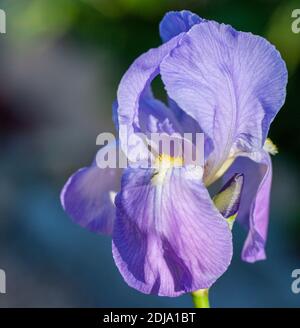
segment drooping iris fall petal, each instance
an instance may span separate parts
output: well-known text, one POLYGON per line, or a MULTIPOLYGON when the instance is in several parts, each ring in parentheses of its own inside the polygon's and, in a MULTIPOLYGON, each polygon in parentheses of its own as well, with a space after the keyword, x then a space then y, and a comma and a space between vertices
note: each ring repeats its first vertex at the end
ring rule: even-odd
POLYGON ((272 165, 270 155, 266 152, 262 150, 262 159, 260 163, 256 163, 247 157, 238 157, 224 177, 229 177, 234 172, 239 172, 243 173, 245 181, 245 189, 242 195, 239 212, 237 219, 242 225, 248 229, 248 234, 242 253, 242 259, 251 263, 259 260, 263 260, 266 258, 265 249, 269 217, 269 207, 272 178, 272 165))
POLYGON ((151 169, 127 169, 123 177, 121 190, 116 199, 117 215, 113 235, 113 252, 115 261, 126 282, 141 292, 167 296, 177 296, 183 293, 210 287, 218 277, 222 275, 230 263, 232 254, 232 239, 230 230, 226 221, 215 207, 205 187, 200 179, 199 172, 185 168, 170 168, 162 172, 157 172, 151 169))
MULTIPOLYGON (((100 169, 97 165, 95 160, 94 163, 89 167, 83 168, 74 173, 68 180, 61 193, 61 202, 65 211, 67 212, 73 221, 83 227, 84 227, 93 232, 101 233, 110 235, 112 232, 115 216, 114 195, 120 188, 121 170, 109 168, 100 169)), ((99 151, 105 153, 110 146, 106 146, 99 151)))

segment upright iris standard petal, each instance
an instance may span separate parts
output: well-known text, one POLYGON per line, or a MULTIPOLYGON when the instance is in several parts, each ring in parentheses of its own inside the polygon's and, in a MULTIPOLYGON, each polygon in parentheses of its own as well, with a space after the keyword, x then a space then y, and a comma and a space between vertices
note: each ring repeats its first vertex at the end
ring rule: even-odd
MULTIPOLYGON (((95 162, 89 167, 83 168, 74 173, 69 179, 65 185, 61 193, 61 202, 65 211, 67 212, 73 221, 83 227, 84 227, 93 232, 107 234, 111 234, 115 217, 114 194, 119 190, 120 186, 121 170, 108 168, 104 169, 100 169, 95 162)), ((100 150, 100 152, 105 152, 108 145, 100 150)))
POLYGON ((230 26, 209 21, 194 26, 183 37, 179 46, 172 50, 169 56, 165 57, 161 64, 161 75, 169 96, 188 114, 198 121, 201 128, 212 141, 215 148, 208 160, 205 179, 206 183, 210 184, 218 171, 229 156, 233 156, 239 152, 252 152, 260 149, 263 144, 271 122, 276 114, 284 103, 287 78, 286 67, 278 52, 271 44, 261 37, 242 32, 238 32, 230 26))
MULTIPOLYGON (((159 74, 159 66, 162 60, 173 48, 177 46, 181 36, 179 35, 163 45, 155 49, 151 49, 146 53, 140 56, 131 66, 125 74, 120 83, 118 90, 118 95, 117 99, 118 103, 118 112, 119 134, 120 144, 126 156, 131 160, 130 153, 139 153, 141 160, 148 158, 148 149, 144 142, 136 133, 145 132, 141 130, 140 113, 140 106, 142 98, 154 77, 159 74)), ((145 122, 145 118, 143 118, 143 123, 145 122)), ((166 120, 168 117, 166 114, 166 120)))
POLYGON ((154 98, 152 91, 149 85, 143 92, 140 98, 139 109, 139 126, 142 132, 147 135, 151 133, 163 133, 172 134, 180 131, 181 127, 175 115, 163 102, 159 100, 154 98))
POLYGON ((251 263, 266 258, 265 249, 269 217, 269 207, 272 178, 272 165, 270 155, 266 152, 262 150, 262 159, 260 163, 256 163, 245 157, 238 157, 226 175, 229 176, 234 171, 242 172, 245 177, 245 189, 242 195, 240 208, 237 220, 242 223, 242 225, 249 229, 248 235, 243 248, 242 255, 243 260, 251 263))
POLYGON ((187 32, 193 26, 202 22, 203 20, 197 15, 187 10, 181 11, 172 11, 167 13, 162 20, 159 27, 161 37, 164 43, 183 32, 187 32))
POLYGON ((232 238, 230 230, 226 221, 220 214, 213 204, 207 190, 201 181, 201 173, 185 168, 173 168, 157 172, 151 169, 128 169, 123 176, 121 191, 116 198, 117 215, 113 235, 113 253, 115 261, 126 282, 131 286, 144 293, 166 296, 177 296, 183 293, 210 287, 225 271, 230 263, 232 254, 232 238))

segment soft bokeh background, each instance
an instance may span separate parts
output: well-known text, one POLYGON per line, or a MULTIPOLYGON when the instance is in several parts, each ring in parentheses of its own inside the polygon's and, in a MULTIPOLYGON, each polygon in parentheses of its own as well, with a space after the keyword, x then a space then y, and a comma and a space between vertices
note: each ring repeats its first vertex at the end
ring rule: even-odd
POLYGON ((279 146, 280 154, 273 158, 274 172, 270 229, 267 250, 269 260, 252 265, 240 262, 240 253, 245 232, 236 225, 234 229, 235 254, 231 267, 211 290, 211 304, 218 307, 300 307, 300 294, 294 295, 291 291, 291 270, 300 267, 300 206, 299 173, 300 151, 299 127, 300 111, 300 35, 291 32, 291 9, 300 8, 300 1, 253 0, 249 1, 204 0, 8 0, 0 2, 0 7, 7 13, 7 34, 0 36, 0 266, 7 273, 7 295, 0 294, 0 307, 37 307, 161 307, 192 306, 189 295, 172 299, 143 295, 130 288, 124 283, 115 266, 111 254, 111 240, 88 232, 73 224, 62 210, 59 199, 59 193, 65 181, 72 172, 90 163, 96 151, 95 138, 102 131, 114 131, 111 119, 111 107, 120 78, 134 58, 149 48, 159 45, 158 23, 167 10, 189 9, 204 17, 231 24, 236 28, 265 36, 277 46, 288 64, 289 80, 287 101, 271 128, 271 138, 279 146))

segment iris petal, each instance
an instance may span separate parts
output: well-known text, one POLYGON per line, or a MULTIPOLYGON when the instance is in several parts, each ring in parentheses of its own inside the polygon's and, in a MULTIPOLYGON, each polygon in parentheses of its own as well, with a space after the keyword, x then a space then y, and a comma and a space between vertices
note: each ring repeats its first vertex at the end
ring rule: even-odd
POLYGON ((154 98, 152 91, 149 85, 143 92, 140 98, 139 109, 139 124, 141 131, 146 134, 153 133, 163 133, 172 134, 180 131, 181 127, 176 117, 174 112, 161 101, 154 98))
POLYGON ((116 264, 127 283, 141 292, 167 296, 177 296, 183 293, 210 287, 225 271, 230 263, 232 254, 232 238, 230 230, 226 221, 220 214, 213 204, 207 190, 201 181, 198 169, 194 171, 187 168, 173 168, 163 172, 147 169, 128 169, 123 176, 121 191, 116 198, 117 215, 113 235, 113 253, 116 264), (157 174, 164 174, 158 179, 157 174))
POLYGON ((234 172, 239 172, 244 174, 245 184, 245 189, 242 195, 241 200, 240 208, 237 219, 241 224, 249 230, 248 235, 243 248, 242 255, 243 261, 251 262, 266 259, 265 248, 269 218, 269 211, 270 195, 272 179, 272 165, 270 156, 267 152, 262 151, 261 161, 257 163, 246 157, 240 157, 236 159, 234 163, 225 176, 229 176, 234 172))
MULTIPOLYGON (((115 208, 112 197, 114 192, 118 192, 120 187, 121 169, 109 169, 111 168, 100 169, 95 162, 89 167, 83 168, 74 173, 69 179, 65 185, 61 193, 61 202, 65 211, 66 211, 74 222, 91 231, 104 234, 111 234, 115 217, 115 208)), ((99 151, 102 152, 106 150, 108 146, 106 146, 99 151)))
POLYGON ((141 161, 148 159, 149 155, 147 142, 140 137, 137 133, 142 133, 147 136, 151 133, 164 133, 168 134, 177 133, 183 135, 184 131, 192 133, 201 131, 198 123, 178 107, 174 102, 170 101, 169 107, 153 96, 151 89, 151 83, 156 76, 160 74, 160 64, 164 57, 168 55, 170 51, 177 46, 183 34, 181 34, 159 47, 151 50, 140 56, 130 67, 122 79, 119 86, 117 101, 118 105, 114 109, 114 121, 118 123, 120 144, 127 157, 132 161, 136 161, 136 153, 141 161))
POLYGON ((163 18, 161 22, 159 28, 161 37, 164 43, 183 32, 187 32, 193 26, 202 22, 203 20, 197 15, 187 10, 181 11, 172 11, 167 13, 163 18))
POLYGON ((119 85, 117 98, 118 104, 118 114, 119 134, 120 144, 127 158, 134 161, 136 159, 131 157, 131 153, 139 153, 141 160, 148 159, 149 156, 147 147, 142 139, 136 134, 142 132, 147 132, 142 130, 141 124, 145 126, 145 118, 140 122, 140 106, 143 96, 145 96, 149 99, 149 94, 148 89, 152 80, 159 74, 159 66, 163 58, 175 47, 176 47, 181 36, 180 35, 159 47, 148 51, 137 59, 135 61, 124 75, 119 85))
POLYGON ((229 26, 211 21, 207 21, 192 27, 189 32, 185 33, 178 47, 174 48, 169 55, 164 58, 161 64, 161 75, 169 96, 188 114, 196 119, 203 131, 213 142, 214 150, 211 154, 207 163, 205 181, 210 184, 214 176, 229 156, 241 151, 250 153, 261 148, 266 137, 271 122, 283 104, 285 97, 287 78, 286 66, 275 47, 261 37, 252 35, 251 33, 239 32, 229 26))

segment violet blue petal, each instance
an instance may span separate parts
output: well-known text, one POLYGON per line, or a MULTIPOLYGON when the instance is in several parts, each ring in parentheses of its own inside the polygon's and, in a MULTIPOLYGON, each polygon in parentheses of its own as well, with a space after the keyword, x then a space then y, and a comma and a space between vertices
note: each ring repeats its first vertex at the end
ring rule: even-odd
MULTIPOLYGON (((180 108, 175 101, 170 98, 168 100, 168 105, 169 107, 175 115, 177 119, 178 122, 180 122, 181 129, 181 133, 192 133, 194 137, 196 133, 203 133, 203 131, 200 126, 199 123, 180 108)), ((205 134, 204 137, 204 158, 206 159, 212 151, 213 149, 213 145, 211 139, 209 139, 205 134)))
POLYGON ((173 11, 166 13, 161 22, 159 28, 161 37, 164 43, 183 32, 187 32, 193 26, 202 22, 203 20, 197 15, 187 10, 181 11, 173 11))
POLYGON ((195 171, 191 171, 187 168, 174 168, 160 172, 150 169, 127 169, 123 175, 121 191, 116 198, 117 214, 113 234, 113 255, 117 266, 126 282, 132 287, 144 293, 171 297, 178 296, 184 293, 210 287, 226 270, 230 263, 232 255, 232 236, 228 224, 215 207, 206 188, 201 181, 201 176, 195 171))
POLYGON ((116 131, 119 131, 118 113, 118 103, 117 99, 113 102, 112 107, 112 119, 115 126, 116 131))
POLYGON ((241 151, 249 153, 261 149, 271 122, 283 104, 286 92, 287 74, 286 66, 279 53, 268 41, 261 37, 248 33, 236 31, 230 26, 211 21, 207 21, 196 25, 183 35, 179 45, 171 51, 169 55, 164 58, 160 66, 161 75, 168 94, 179 106, 183 110, 197 121, 204 132, 212 140, 214 148, 208 160, 205 175, 205 182, 209 184, 230 154, 232 156, 241 151))
POLYGON ((141 132, 140 111, 141 97, 146 94, 152 80, 159 74, 160 70, 159 66, 163 58, 175 47, 176 47, 181 37, 181 34, 168 42, 157 48, 149 50, 149 51, 137 58, 125 74, 122 79, 119 86, 117 95, 118 107, 118 112, 119 134, 120 144, 124 153, 129 159, 134 161, 136 159, 131 157, 131 153, 140 155, 140 160, 148 159, 149 155, 148 149, 144 142, 137 134, 137 133, 141 132))
POLYGON ((181 132, 181 126, 175 115, 175 113, 161 101, 155 98, 153 94, 150 86, 145 88, 140 97, 139 110, 139 121, 140 131, 146 134, 153 133, 166 133, 170 135, 177 132, 181 132))
MULTIPOLYGON (((71 176, 63 188, 61 194, 61 202, 64 209, 70 217, 72 221, 93 232, 111 235, 115 216, 114 194, 120 190, 121 170, 109 168, 101 169, 96 165, 96 161, 95 161, 91 166, 80 169, 71 176)), ((106 146, 99 151, 102 152, 104 151, 110 146, 106 146)))
POLYGON ((245 179, 244 190, 242 194, 239 212, 237 218, 237 219, 243 226, 247 228, 249 232, 242 251, 242 258, 244 261, 252 263, 259 260, 263 260, 266 258, 265 249, 269 217, 269 213, 270 195, 272 179, 272 165, 270 155, 266 152, 262 150, 262 158, 260 163, 257 163, 246 157, 238 157, 228 171, 225 176, 229 176, 234 172, 238 172, 243 174, 245 179))

